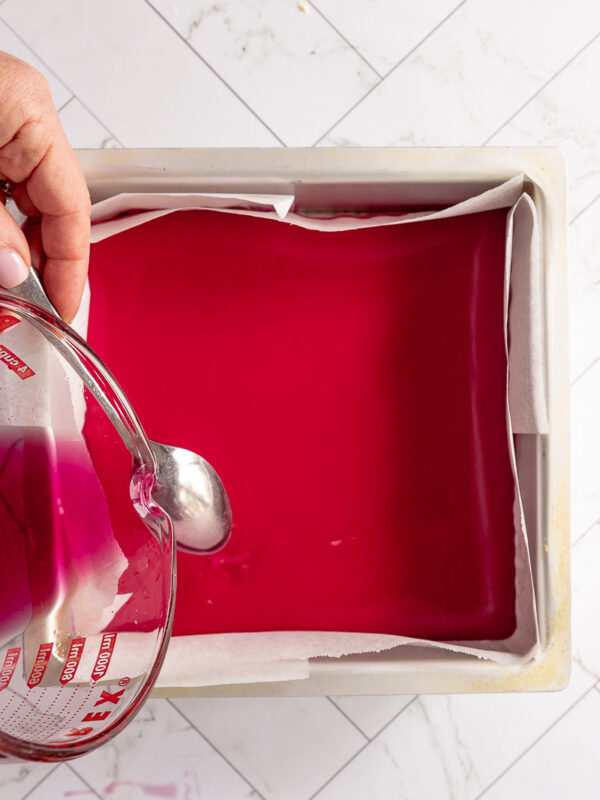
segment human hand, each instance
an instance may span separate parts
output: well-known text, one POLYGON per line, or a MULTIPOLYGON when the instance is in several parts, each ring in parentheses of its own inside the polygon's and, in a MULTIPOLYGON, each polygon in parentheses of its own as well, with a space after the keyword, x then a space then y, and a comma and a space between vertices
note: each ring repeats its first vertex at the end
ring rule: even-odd
POLYGON ((47 294, 65 321, 70 322, 78 309, 88 268, 90 219, 90 199, 81 169, 62 129, 46 79, 31 66, 10 55, 0 51, 0 174, 10 182, 13 200, 27 218, 21 229, 6 209, 0 203, 0 285, 11 289, 26 279, 29 265, 33 264, 40 272, 47 294))

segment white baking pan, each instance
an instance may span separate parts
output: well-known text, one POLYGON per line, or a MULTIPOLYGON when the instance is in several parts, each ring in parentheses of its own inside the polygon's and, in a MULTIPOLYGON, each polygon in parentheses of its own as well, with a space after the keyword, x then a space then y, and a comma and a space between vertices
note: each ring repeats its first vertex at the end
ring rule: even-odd
POLYGON ((202 687, 165 687, 154 691, 159 696, 204 696, 390 694, 547 690, 563 688, 568 679, 570 667, 569 488, 569 394, 568 369, 565 163, 559 151, 544 148, 428 149, 266 149, 98 150, 78 152, 94 203, 120 192, 219 192, 295 194, 297 209, 347 209, 380 210, 456 203, 523 173, 526 177, 526 189, 535 203, 541 234, 545 311, 543 348, 546 361, 549 431, 548 435, 517 434, 516 444, 519 473, 527 472, 532 489, 523 498, 534 579, 542 652, 531 662, 518 668, 445 651, 403 646, 381 653, 311 660, 309 678, 301 680, 202 687))

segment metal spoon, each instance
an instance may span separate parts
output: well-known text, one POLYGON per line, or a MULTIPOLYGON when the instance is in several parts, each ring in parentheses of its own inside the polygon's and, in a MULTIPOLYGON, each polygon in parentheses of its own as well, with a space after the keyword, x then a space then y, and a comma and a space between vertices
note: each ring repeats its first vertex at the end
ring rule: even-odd
MULTIPOLYGON (((227 541, 231 533, 232 519, 230 504, 226 491, 217 473, 207 461, 197 454, 186 449, 157 443, 148 440, 156 463, 156 485, 151 495, 172 520, 178 548, 191 553, 207 553, 220 549, 227 541)), ((118 431, 126 446, 132 451, 131 436, 117 413, 92 375, 84 368, 70 348, 60 339, 43 326, 35 325, 41 332, 63 356, 81 378, 118 431)), ((10 292, 31 302, 58 318, 58 314, 48 298, 35 270, 31 268, 27 279, 10 292)))

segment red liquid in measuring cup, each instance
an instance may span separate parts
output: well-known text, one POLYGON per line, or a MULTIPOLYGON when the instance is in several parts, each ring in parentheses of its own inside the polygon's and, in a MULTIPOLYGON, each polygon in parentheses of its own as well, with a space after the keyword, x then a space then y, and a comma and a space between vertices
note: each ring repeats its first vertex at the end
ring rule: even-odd
MULTIPOLYGON (((129 497, 132 458, 101 418, 97 418, 98 407, 92 401, 88 407, 82 435, 56 437, 46 428, 0 427, 0 731, 17 741, 77 747, 109 727, 143 699, 139 693, 164 628, 169 584, 169 561, 161 561, 159 544, 137 515, 129 497), (91 458, 86 439, 90 433, 99 455, 95 464, 91 458), (119 525, 115 528, 110 514, 119 511, 119 525), (105 479, 106 469, 111 473, 110 489, 105 479), (144 571, 144 559, 152 565, 144 571)), ((31 751, 25 748, 22 757, 31 757, 31 751)))
POLYGON ((1 597, 0 634, 3 643, 22 631, 34 614, 42 614, 59 601, 65 582, 65 549, 67 541, 61 516, 61 499, 56 462, 56 446, 51 432, 44 428, 2 427, 0 431, 0 588, 1 597))
POLYGON ((165 612, 164 593, 152 594, 143 583, 141 561, 153 561, 147 577, 155 569, 155 586, 162 587, 162 563, 157 543, 134 511, 129 495, 131 458, 123 446, 114 446, 114 431, 106 428, 90 406, 86 415, 85 434, 92 428, 95 448, 103 453, 104 463, 93 464, 84 438, 56 438, 48 428, 0 427, 0 644, 5 643, 25 629, 33 617, 43 618, 50 615, 55 622, 49 629, 55 642, 66 641, 69 636, 85 636, 99 633, 110 622, 110 630, 153 630, 165 612), (116 618, 105 611, 114 605, 116 594, 123 598, 116 618), (108 496, 104 473, 111 471, 111 491, 118 493, 116 499, 108 496), (114 529, 111 515, 119 509, 119 527, 114 529))
POLYGON ((10 435, 6 429, 0 429, 0 645, 8 641, 21 632, 31 619, 32 611, 32 602, 27 564, 27 540, 24 510, 24 440, 22 429, 12 429, 10 435))
POLYGON ((89 342, 111 366, 152 438, 199 451, 217 468, 229 492, 234 516, 234 535, 225 550, 208 558, 180 554, 175 634, 298 629, 382 632, 437 639, 502 639, 515 627, 514 484, 509 458, 506 413, 506 361, 503 328, 503 295, 506 212, 501 210, 447 220, 342 233, 320 233, 270 221, 210 212, 178 212, 92 245, 89 342))

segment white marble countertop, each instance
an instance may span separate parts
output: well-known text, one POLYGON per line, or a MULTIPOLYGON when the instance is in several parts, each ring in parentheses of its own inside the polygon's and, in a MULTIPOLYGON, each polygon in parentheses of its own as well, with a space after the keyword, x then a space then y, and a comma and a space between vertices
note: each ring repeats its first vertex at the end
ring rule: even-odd
POLYGON ((94 0, 0 0, 0 47, 32 63, 47 76, 66 131, 74 147, 420 145, 559 145, 569 162, 573 506, 574 664, 571 685, 559 694, 366 698, 150 700, 136 720, 112 743, 82 759, 62 765, 7 765, 0 768, 0 797, 5 800, 75 797, 305 800, 476 799, 597 798, 597 752, 600 735, 600 412, 600 3, 587 0, 562 3, 545 0, 430 0, 420 3, 397 0, 94 0))

